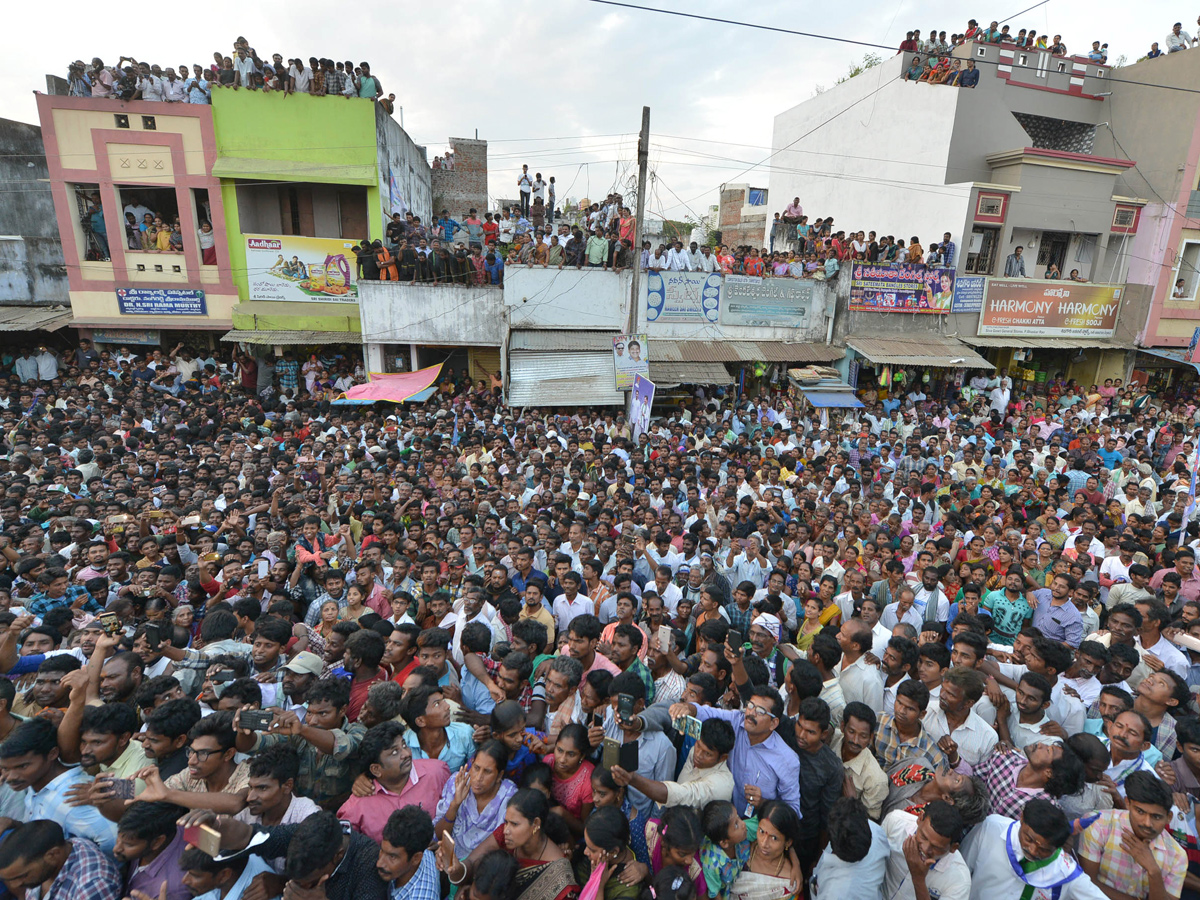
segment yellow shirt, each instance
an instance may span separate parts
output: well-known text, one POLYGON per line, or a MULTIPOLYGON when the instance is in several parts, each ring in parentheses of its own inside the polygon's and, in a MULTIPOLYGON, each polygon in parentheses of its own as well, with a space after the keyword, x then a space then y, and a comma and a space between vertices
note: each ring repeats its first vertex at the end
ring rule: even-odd
POLYGON ((539 606, 535 613, 530 613, 527 606, 523 606, 518 619, 533 619, 545 625, 547 630, 547 647, 553 648, 555 645, 555 621, 552 615, 543 606, 539 606))

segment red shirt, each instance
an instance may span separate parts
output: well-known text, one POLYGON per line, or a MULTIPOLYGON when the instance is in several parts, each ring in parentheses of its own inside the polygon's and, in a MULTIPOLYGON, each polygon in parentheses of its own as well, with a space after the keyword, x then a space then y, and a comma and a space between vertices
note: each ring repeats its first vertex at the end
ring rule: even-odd
POLYGON ((482 227, 484 234, 485 243, 490 245, 495 244, 498 232, 498 224, 493 221, 485 221, 482 227))
POLYGON ((379 682, 387 679, 385 670, 381 666, 377 671, 375 676, 365 681, 356 681, 352 676, 350 684, 350 699, 346 715, 351 722, 356 722, 361 709, 365 702, 370 687, 379 682))

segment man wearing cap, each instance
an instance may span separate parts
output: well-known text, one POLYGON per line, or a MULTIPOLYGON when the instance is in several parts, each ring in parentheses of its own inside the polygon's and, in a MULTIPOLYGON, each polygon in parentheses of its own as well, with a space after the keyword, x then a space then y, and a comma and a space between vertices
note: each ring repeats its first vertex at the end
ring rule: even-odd
MULTIPOLYGON (((300 721, 304 721, 307 708, 306 699, 309 688, 319 679, 324 668, 324 663, 320 656, 310 651, 302 651, 290 659, 282 668, 281 687, 283 696, 277 698, 274 705, 295 713, 300 721)), ((263 684, 264 689, 274 686, 263 684)))

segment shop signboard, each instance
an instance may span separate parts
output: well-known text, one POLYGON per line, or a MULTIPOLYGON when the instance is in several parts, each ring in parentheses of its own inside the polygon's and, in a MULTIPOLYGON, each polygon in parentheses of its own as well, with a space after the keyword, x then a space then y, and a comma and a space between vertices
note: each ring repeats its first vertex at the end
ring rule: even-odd
POLYGON ((800 328, 806 326, 812 305, 813 282, 783 278, 765 278, 754 276, 729 275, 725 277, 720 316, 722 325, 781 327, 800 328))
POLYGON ((245 235, 249 299, 255 301, 357 302, 355 240, 303 237, 287 235, 245 235))
POLYGON ((1115 332, 1124 285, 1081 284, 1072 282, 1035 280, 991 280, 988 284, 978 330, 980 336, 1084 338, 1110 338, 1115 332))
POLYGON ((91 330, 91 339, 95 344, 117 345, 159 346, 161 342, 161 331, 154 329, 134 329, 96 328, 91 330))
POLYGON ((951 311, 955 313, 979 313, 982 309, 987 280, 985 276, 957 276, 954 283, 952 304, 951 311))
POLYGON ((122 288, 116 290, 119 312, 123 315, 158 315, 203 316, 207 314, 205 294, 203 290, 186 289, 132 288, 122 288))
POLYGON ((635 376, 639 375, 649 378, 649 343, 647 334, 633 334, 631 335, 617 335, 612 338, 613 344, 615 384, 617 391, 630 390, 634 385, 635 376))
POLYGON ((722 276, 715 273, 649 270, 646 274, 646 321, 651 324, 694 323, 717 323, 720 315, 722 284, 722 276))
POLYGON ((902 312, 944 314, 950 311, 955 288, 955 272, 952 268, 930 267, 918 264, 897 266, 854 262, 851 267, 851 285, 849 309, 853 311, 884 312, 902 312))

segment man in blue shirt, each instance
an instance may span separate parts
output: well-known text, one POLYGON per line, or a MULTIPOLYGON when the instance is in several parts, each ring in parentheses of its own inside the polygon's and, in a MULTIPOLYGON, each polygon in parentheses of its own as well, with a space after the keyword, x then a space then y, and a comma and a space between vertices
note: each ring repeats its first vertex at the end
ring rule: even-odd
POLYGON ((440 876, 434 851, 428 849, 434 840, 434 828, 431 816, 419 806, 409 805, 392 813, 383 829, 376 869, 380 879, 386 882, 390 900, 437 900, 440 896, 440 876))

